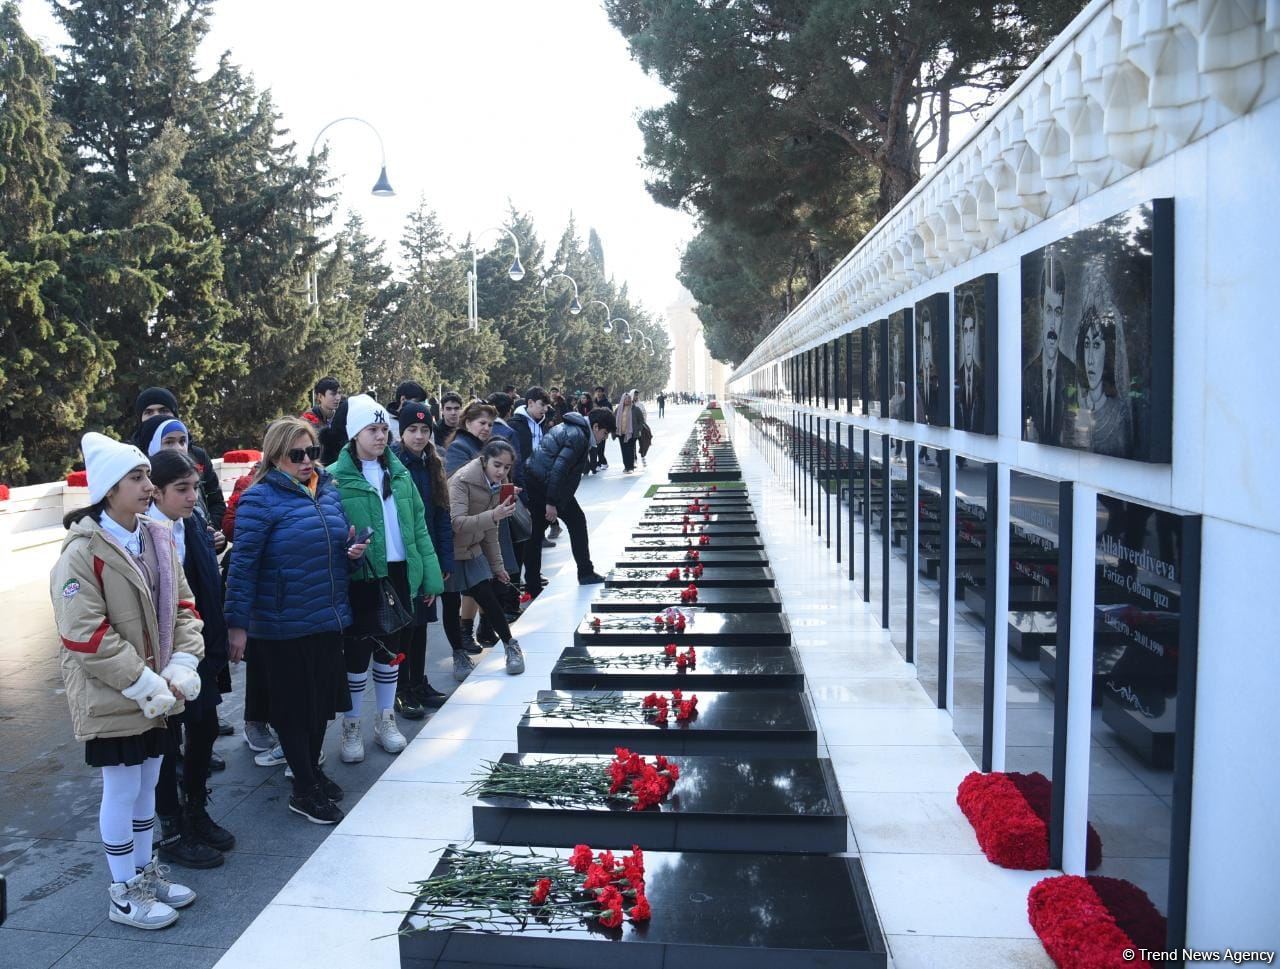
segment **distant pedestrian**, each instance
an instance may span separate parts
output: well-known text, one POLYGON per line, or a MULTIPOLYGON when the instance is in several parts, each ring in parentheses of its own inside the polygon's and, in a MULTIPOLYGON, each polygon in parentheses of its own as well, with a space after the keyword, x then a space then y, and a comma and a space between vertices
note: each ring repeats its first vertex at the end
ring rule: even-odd
POLYGON ((665 415, 665 405, 667 398, 665 391, 659 391, 659 392, 656 398, 658 406, 658 415, 661 420, 665 415))
POLYGON ((182 713, 184 700, 198 698, 202 684, 197 668, 203 653, 202 628, 169 526, 145 517, 153 494, 148 458, 136 447, 90 432, 82 440, 91 504, 64 517, 68 533, 51 576, 51 596, 61 644, 60 666, 76 739, 85 743, 85 763, 101 770, 103 787, 99 815, 100 832, 111 876, 108 919, 140 929, 160 929, 178 920, 177 910, 193 903, 196 893, 163 877, 153 857, 156 785, 164 755, 176 750, 164 716, 182 713))
POLYGON ((623 394, 620 402, 614 410, 615 429, 614 434, 618 438, 624 465, 624 473, 632 473, 635 469, 636 451, 641 429, 646 425, 646 418, 643 406, 634 399, 635 390, 623 394))
POLYGON ((319 429, 330 427, 334 422, 337 409, 343 398, 340 382, 332 376, 326 376, 317 381, 313 389, 313 405, 300 416, 311 423, 319 429))

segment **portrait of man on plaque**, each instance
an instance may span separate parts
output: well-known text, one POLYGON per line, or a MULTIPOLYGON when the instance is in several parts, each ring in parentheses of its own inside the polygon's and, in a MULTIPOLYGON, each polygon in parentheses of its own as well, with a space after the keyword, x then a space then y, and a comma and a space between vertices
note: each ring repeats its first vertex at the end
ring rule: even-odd
POLYGON ((881 333, 886 321, 881 320, 869 325, 863 329, 865 370, 864 391, 865 413, 870 416, 882 416, 883 389, 885 384, 885 375, 882 370, 881 333))
POLYGON ((1172 399, 1172 201, 1154 200, 1080 231, 1022 257, 1022 439, 1111 456, 1159 463, 1170 460, 1172 399))
POLYGON ((916 402, 914 419, 918 422, 941 426, 948 424, 947 403, 944 396, 945 386, 943 375, 948 371, 946 330, 947 322, 947 298, 945 294, 938 294, 916 304, 915 311, 915 382, 916 402))
POLYGON ((888 408, 886 416, 899 420, 914 420, 914 379, 911 346, 912 309, 906 308, 891 314, 887 322, 888 368, 888 408))
POLYGON ((994 342, 997 326, 998 277, 989 273, 956 287, 953 294, 954 316, 954 427, 971 433, 996 434, 996 356, 994 342))

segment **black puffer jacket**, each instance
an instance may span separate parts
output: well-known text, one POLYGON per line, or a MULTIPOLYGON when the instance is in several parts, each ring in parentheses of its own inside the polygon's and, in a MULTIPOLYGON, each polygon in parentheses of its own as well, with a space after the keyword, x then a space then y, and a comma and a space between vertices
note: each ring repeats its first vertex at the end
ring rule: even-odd
POLYGON ((540 446, 529 459, 525 467, 526 478, 532 488, 545 493, 547 503, 557 505, 573 496, 587 467, 590 446, 595 442, 587 418, 575 413, 565 414, 564 421, 543 435, 540 446))

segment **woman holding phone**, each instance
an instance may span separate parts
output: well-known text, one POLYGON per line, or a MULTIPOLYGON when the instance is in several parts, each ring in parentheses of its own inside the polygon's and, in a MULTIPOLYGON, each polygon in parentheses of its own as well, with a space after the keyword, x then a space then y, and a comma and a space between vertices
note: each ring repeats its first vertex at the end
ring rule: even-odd
POLYGON ((224 611, 227 623, 230 661, 242 660, 248 635, 252 634, 266 685, 268 715, 293 775, 293 793, 287 807, 316 824, 336 824, 344 815, 335 802, 343 798, 343 790, 325 775, 319 764, 327 722, 350 705, 344 668, 342 631, 353 623, 348 597, 348 571, 365 553, 368 544, 355 541, 355 530, 348 524, 334 479, 316 463, 321 451, 312 423, 287 416, 268 426, 253 482, 237 503, 234 552, 228 577, 224 611))
MULTIPOLYGON (((351 607, 357 627, 367 630, 381 608, 385 585, 388 581, 411 617, 420 601, 429 606, 444 587, 434 547, 428 534, 424 505, 410 473, 388 448, 389 430, 387 410, 370 396, 361 394, 348 399, 347 431, 349 439, 332 468, 347 518, 360 534, 369 535, 369 554, 351 577, 351 607)), ((394 707, 400 664, 411 650, 412 620, 403 627, 374 635, 349 635, 343 640, 351 708, 343 718, 341 756, 343 763, 361 762, 365 755, 361 723, 361 705, 371 664, 377 708, 374 739, 389 754, 399 754, 408 743, 397 725, 394 707)))
POLYGON ((475 665, 463 646, 460 614, 461 596, 465 594, 475 601, 504 644, 507 674, 520 675, 525 669, 521 647, 513 636, 492 583, 493 579, 504 582, 510 581, 501 556, 498 535, 499 524, 515 513, 518 489, 507 481, 515 462, 515 450, 505 440, 490 440, 477 457, 461 467, 449 480, 450 511, 453 530, 455 569, 445 586, 443 598, 443 618, 446 634, 453 650, 455 679, 463 681, 475 665))

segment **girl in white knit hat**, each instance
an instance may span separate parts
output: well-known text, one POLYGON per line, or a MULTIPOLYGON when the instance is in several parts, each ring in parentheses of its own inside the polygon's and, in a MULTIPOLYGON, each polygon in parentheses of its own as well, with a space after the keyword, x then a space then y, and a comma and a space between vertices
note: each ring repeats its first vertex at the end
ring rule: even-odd
POLYGON ((162 929, 177 920, 177 910, 194 902, 196 893, 164 878, 152 855, 156 784, 163 756, 174 746, 165 717, 182 711, 184 699, 197 698, 201 686, 196 667, 203 654, 202 628, 176 549, 171 528, 145 517, 153 494, 147 457, 136 447, 91 432, 82 439, 91 505, 66 515, 67 536, 51 576, 51 597, 61 642, 60 663, 76 739, 85 742, 86 763, 102 770, 103 790, 99 822, 110 875, 109 919, 141 929, 162 929))

